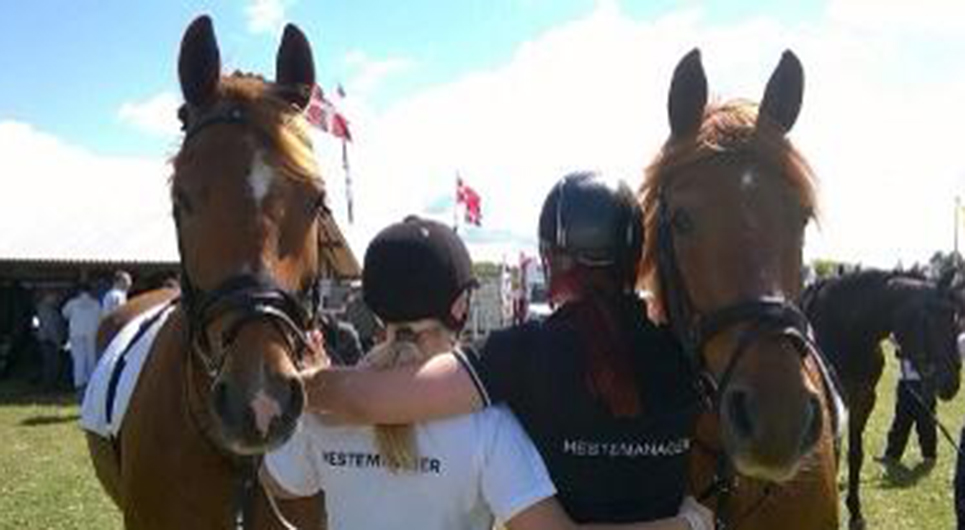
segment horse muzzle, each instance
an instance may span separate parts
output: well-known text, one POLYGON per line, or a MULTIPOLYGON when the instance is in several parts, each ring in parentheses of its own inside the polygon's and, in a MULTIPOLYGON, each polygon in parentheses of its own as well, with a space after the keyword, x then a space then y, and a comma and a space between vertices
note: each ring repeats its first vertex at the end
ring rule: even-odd
POLYGON ((215 424, 215 434, 225 448, 239 455, 261 454, 278 447, 294 433, 299 418, 304 408, 305 396, 303 385, 297 377, 266 374, 263 384, 247 386, 227 377, 219 377, 212 385, 209 404, 215 424))

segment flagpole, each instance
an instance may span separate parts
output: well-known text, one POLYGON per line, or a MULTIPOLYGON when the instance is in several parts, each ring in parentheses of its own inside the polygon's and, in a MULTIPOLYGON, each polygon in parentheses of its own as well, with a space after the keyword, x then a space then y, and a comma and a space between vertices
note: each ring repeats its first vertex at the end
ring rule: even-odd
POLYGON ((961 200, 957 194, 955 197, 954 226, 954 244, 953 242, 954 253, 957 255, 959 251, 959 224, 960 220, 961 200))
POLYGON ((351 225, 354 221, 353 203, 352 188, 352 182, 350 169, 347 152, 347 142, 345 138, 342 138, 342 160, 345 179, 345 191, 347 206, 347 219, 351 225))
POLYGON ((459 217, 458 213, 459 203, 459 185, 460 177, 458 169, 456 172, 456 196, 453 205, 453 231, 458 234, 459 222, 459 217))

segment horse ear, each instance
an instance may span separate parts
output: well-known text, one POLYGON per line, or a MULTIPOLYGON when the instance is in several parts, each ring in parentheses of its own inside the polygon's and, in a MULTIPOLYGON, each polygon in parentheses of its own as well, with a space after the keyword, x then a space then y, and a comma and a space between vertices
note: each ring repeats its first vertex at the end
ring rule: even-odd
POLYGON ((185 101, 194 106, 202 106, 212 100, 220 78, 220 54, 216 40, 211 19, 207 14, 198 17, 189 25, 182 39, 180 51, 178 68, 180 84, 185 101))
POLYGON ((670 90, 668 102, 668 109, 672 138, 680 138, 697 132, 701 123, 707 101, 707 80, 701 61, 700 49, 695 48, 683 57, 675 68, 670 90))
POLYGON ((311 91, 315 84, 315 73, 313 56, 309 42, 303 32, 293 24, 287 24, 278 51, 276 61, 276 83, 287 89, 282 91, 283 96, 299 108, 305 108, 310 100, 311 91))
POLYGON ((757 123, 765 115, 778 126, 785 133, 789 132, 795 123, 800 111, 802 103, 804 83, 804 74, 802 65, 796 55, 791 50, 786 50, 783 54, 781 60, 769 79, 761 105, 757 123))

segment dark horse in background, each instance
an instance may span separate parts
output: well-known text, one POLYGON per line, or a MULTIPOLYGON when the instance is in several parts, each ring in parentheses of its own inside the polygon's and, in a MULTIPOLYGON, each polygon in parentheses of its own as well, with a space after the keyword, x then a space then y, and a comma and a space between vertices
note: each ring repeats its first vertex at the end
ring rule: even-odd
POLYGON ((849 468, 847 503, 851 516, 851 528, 863 528, 865 524, 859 496, 860 472, 864 457, 862 435, 876 400, 876 388, 885 364, 881 341, 891 335, 897 343, 904 357, 910 360, 922 376, 925 385, 930 386, 942 400, 951 400, 959 389, 961 361, 956 348, 957 318, 961 311, 959 299, 951 287, 951 274, 935 282, 906 273, 872 270, 865 270, 816 282, 804 292, 801 304, 813 327, 820 349, 839 377, 850 413, 848 462, 849 468))

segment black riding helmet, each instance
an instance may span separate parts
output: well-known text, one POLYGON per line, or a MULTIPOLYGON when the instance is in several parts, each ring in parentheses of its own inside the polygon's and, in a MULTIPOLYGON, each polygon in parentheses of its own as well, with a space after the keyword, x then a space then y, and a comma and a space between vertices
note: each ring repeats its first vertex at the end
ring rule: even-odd
POLYGON ((567 256, 577 263, 589 267, 613 267, 618 274, 627 275, 626 280, 631 281, 630 275, 634 274, 641 255, 643 241, 642 226, 642 211, 633 193, 625 183, 611 184, 605 182, 596 172, 575 172, 564 176, 553 188, 545 199, 540 217, 539 226, 540 249, 546 263, 554 263, 549 258, 555 254, 567 256))
POLYGON ((457 321, 451 314, 452 304, 464 291, 477 285, 472 270, 472 263, 466 246, 451 228, 438 222, 410 216, 402 222, 391 225, 380 232, 369 245, 364 258, 362 284, 364 301, 378 317, 387 322, 405 322, 435 317, 455 332, 461 329, 466 320, 457 321))

